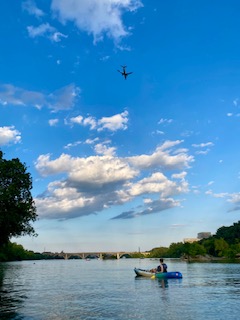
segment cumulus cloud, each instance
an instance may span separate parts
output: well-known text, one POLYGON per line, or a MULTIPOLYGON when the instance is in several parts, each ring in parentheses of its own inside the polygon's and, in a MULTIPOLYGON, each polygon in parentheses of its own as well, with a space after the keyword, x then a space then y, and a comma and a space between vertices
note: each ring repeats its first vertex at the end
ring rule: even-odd
MULTIPOLYGON (((170 156, 170 149, 172 149, 180 143, 179 141, 168 141, 158 148, 162 152, 158 153, 158 157, 165 159, 151 162, 151 172, 145 171, 149 166, 138 165, 136 157, 133 162, 131 158, 121 158, 117 157, 115 148, 110 148, 110 140, 101 143, 97 143, 94 147, 97 155, 83 158, 79 157, 73 157, 67 154, 63 154, 58 158, 52 160, 50 154, 40 155, 35 163, 35 167, 43 177, 47 177, 51 175, 61 175, 63 180, 50 183, 46 192, 38 197, 36 203, 40 217, 53 218, 60 217, 66 219, 101 212, 103 209, 131 201, 138 197, 148 198, 148 202, 144 200, 143 208, 134 210, 130 213, 124 213, 116 218, 132 218, 141 215, 160 212, 169 208, 180 205, 180 201, 172 198, 188 192, 188 182, 185 180, 186 176, 186 171, 176 172, 169 179, 162 171, 172 169, 177 170, 181 167, 188 167, 190 162, 193 161, 192 157, 172 150, 176 155, 170 156), (159 196, 159 200, 151 199, 152 195, 159 196), (159 163, 161 163, 162 170, 159 169, 159 163)), ((93 139, 85 143, 93 144, 98 141, 93 139)))
POLYGON ((76 99, 80 92, 80 89, 73 84, 68 85, 57 90, 47 95, 40 92, 26 90, 22 88, 16 87, 10 84, 0 85, 0 102, 2 105, 27 106, 33 106, 39 109, 45 106, 52 110, 52 111, 56 112, 60 110, 66 110, 70 109, 74 106, 76 99))
POLYGON ((114 156, 116 152, 116 148, 114 147, 110 147, 107 145, 111 142, 110 141, 106 141, 106 142, 96 144, 94 148, 94 149, 96 153, 97 154, 109 156, 114 156))
POLYGON ((65 119, 65 124, 69 125, 73 125, 75 124, 85 126, 89 126, 91 131, 92 130, 96 129, 98 131, 108 130, 114 132, 118 130, 125 130, 127 129, 128 117, 128 111, 123 111, 125 112, 108 117, 102 117, 102 118, 98 120, 91 116, 89 116, 85 118, 83 116, 79 115, 75 117, 73 117, 69 119, 65 119))
POLYGON ((133 165, 139 168, 144 169, 148 169, 160 167, 166 170, 175 169, 181 169, 189 167, 189 164, 194 161, 193 156, 189 156, 186 151, 181 151, 176 154, 170 154, 173 153, 172 147, 173 147, 183 142, 179 140, 175 141, 167 141, 162 145, 157 148, 152 154, 148 155, 144 155, 134 156, 127 159, 133 165))
POLYGON ((179 183, 170 180, 160 172, 156 172, 149 177, 143 179, 132 185, 128 193, 132 196, 137 196, 145 194, 157 193, 161 193, 162 197, 168 197, 179 194, 188 192, 188 184, 184 181, 179 184, 179 183))
POLYGON ((3 126, 5 127, 0 127, 0 146, 7 145, 13 143, 15 144, 20 142, 21 140, 21 133, 17 130, 16 130, 14 126, 3 126))
POLYGON ((94 117, 88 116, 90 117, 85 118, 83 122, 84 126, 90 126, 90 130, 92 130, 96 128, 97 124, 97 123, 94 117))
POLYGON ((123 113, 119 114, 109 117, 104 117, 98 121, 98 125, 99 125, 98 131, 103 131, 101 130, 107 129, 111 131, 116 131, 120 129, 122 130, 126 130, 127 129, 128 117, 128 111, 124 111, 123 113))
POLYGON ((140 0, 90 0, 53 0, 51 6, 52 9, 56 17, 64 24, 69 21, 71 21, 76 25, 78 29, 93 35, 95 44, 98 40, 102 40, 104 35, 105 35, 117 42, 122 38, 128 35, 129 33, 123 23, 122 18, 123 13, 134 11, 143 6, 140 0))

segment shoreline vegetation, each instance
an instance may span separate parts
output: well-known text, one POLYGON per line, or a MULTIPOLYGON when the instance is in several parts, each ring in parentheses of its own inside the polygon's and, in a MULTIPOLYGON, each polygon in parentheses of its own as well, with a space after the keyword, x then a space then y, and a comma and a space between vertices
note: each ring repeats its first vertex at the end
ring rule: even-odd
MULTIPOLYGON (((126 255, 125 258, 157 258, 161 257, 166 258, 177 258, 187 262, 240 262, 240 220, 229 227, 222 226, 217 230, 216 234, 207 238, 191 243, 185 243, 181 242, 177 243, 173 243, 168 247, 157 247, 152 249, 147 252, 137 252, 130 255, 126 255)), ((23 248, 23 246, 9 241, 8 243, 0 247, 0 262, 31 260, 63 259, 64 259, 64 252, 56 253, 46 252, 40 253, 27 250, 23 248)), ((115 256, 104 255, 102 259, 116 259, 115 256)), ((81 257, 73 256, 68 259, 79 259, 81 257)), ((95 257, 87 257, 90 259, 95 257)))

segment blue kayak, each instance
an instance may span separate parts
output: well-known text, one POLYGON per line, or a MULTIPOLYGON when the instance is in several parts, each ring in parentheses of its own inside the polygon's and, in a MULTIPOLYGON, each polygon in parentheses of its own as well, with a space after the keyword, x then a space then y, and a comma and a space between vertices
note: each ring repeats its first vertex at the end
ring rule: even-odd
POLYGON ((162 273, 158 272, 154 273, 148 270, 146 270, 138 268, 134 268, 134 270, 137 276, 149 277, 150 278, 167 279, 175 278, 176 279, 181 279, 182 277, 182 273, 177 271, 170 272, 166 272, 162 273))

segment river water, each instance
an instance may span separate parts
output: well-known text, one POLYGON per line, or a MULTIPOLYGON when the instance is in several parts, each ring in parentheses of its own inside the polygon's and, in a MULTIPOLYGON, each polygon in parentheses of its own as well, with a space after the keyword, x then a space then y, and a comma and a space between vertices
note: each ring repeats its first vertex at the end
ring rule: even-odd
POLYGON ((88 320, 102 320, 106 319, 119 320, 129 320, 133 319, 156 320, 160 319, 169 320, 196 320, 200 319, 235 320, 240 319, 240 264, 212 263, 189 263, 171 259, 165 259, 169 271, 181 271, 184 279, 175 279, 163 280, 135 277, 133 267, 149 268, 158 266, 158 260, 150 259, 121 259, 119 260, 52 260, 0 263, 0 320, 69 320, 73 319, 88 320))

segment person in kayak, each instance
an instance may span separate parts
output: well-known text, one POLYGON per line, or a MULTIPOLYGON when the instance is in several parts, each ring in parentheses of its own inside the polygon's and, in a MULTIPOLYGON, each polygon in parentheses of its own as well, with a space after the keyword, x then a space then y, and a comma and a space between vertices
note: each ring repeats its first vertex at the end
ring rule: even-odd
POLYGON ((160 260, 160 265, 156 267, 158 268, 153 269, 149 270, 154 273, 159 272, 163 273, 166 272, 167 272, 167 265, 165 264, 163 259, 161 257, 160 260))

